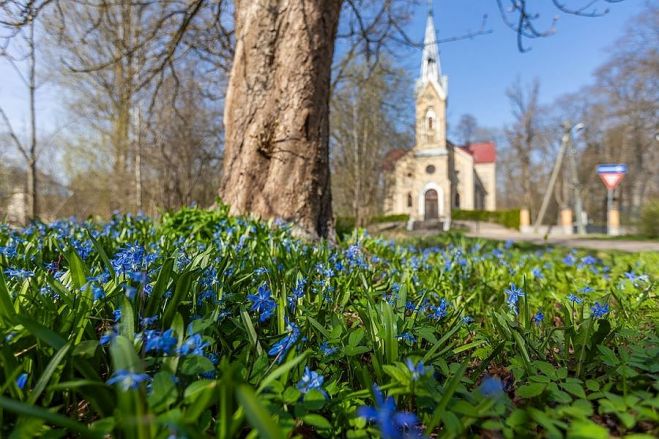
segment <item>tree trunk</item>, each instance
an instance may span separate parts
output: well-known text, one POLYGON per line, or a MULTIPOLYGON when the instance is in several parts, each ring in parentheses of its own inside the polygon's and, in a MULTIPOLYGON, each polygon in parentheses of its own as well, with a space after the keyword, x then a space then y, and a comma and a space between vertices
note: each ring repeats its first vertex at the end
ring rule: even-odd
POLYGON ((30 142, 28 172, 28 195, 30 199, 30 210, 29 217, 32 221, 37 218, 39 214, 39 206, 38 169, 37 162, 38 158, 37 153, 36 101, 36 49, 34 37, 34 19, 30 19, 28 43, 29 47, 29 90, 30 112, 30 142))
POLYGON ((329 166, 329 107, 331 68, 341 0, 240 0, 235 2, 236 20, 236 50, 226 97, 224 121, 226 130, 224 164, 224 179, 221 190, 223 201, 230 205, 233 214, 251 213, 262 218, 279 218, 291 222, 299 235, 311 238, 329 237, 333 234, 329 166))

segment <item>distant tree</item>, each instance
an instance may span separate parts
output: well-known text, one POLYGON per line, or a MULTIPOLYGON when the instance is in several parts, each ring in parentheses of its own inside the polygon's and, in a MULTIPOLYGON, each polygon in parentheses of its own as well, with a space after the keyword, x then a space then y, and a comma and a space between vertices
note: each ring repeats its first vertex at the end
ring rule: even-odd
POLYGON ((382 169, 383 161, 387 152, 394 148, 399 148, 412 142, 406 121, 401 119, 399 115, 407 113, 406 108, 409 84, 402 71, 389 68, 385 62, 370 72, 367 64, 358 61, 346 69, 346 78, 332 94, 330 132, 330 151, 332 175, 332 187, 335 211, 340 214, 354 217, 358 226, 365 226, 370 218, 381 211, 384 194, 384 185, 382 169))
MULTIPOLYGON (((225 176, 220 193, 231 206, 233 213, 251 213, 261 217, 280 217, 293 223, 301 235, 312 237, 330 237, 333 233, 329 166, 329 113, 332 60, 337 36, 354 37, 355 43, 348 51, 364 55, 371 65, 375 65, 391 42, 414 42, 401 30, 409 16, 407 7, 411 2, 400 0, 373 1, 369 0, 307 0, 255 1, 235 0, 233 6, 236 43, 227 93, 224 120, 226 130, 224 170, 225 176), (348 29, 338 33, 341 10, 348 29)), ((205 6, 226 3, 219 0, 175 0, 171 2, 135 2, 143 5, 162 4, 163 20, 155 20, 154 31, 145 33, 163 39, 149 59, 145 81, 158 81, 160 71, 171 67, 175 58, 190 40, 184 37, 195 30, 195 18, 202 15, 205 6)), ((554 29, 541 30, 537 24, 538 15, 526 0, 497 0, 502 18, 518 34, 518 47, 524 51, 524 39, 548 36, 554 29)), ((53 0, 6 0, 0 6, 7 17, 0 17, 0 24, 10 27, 24 26, 26 9, 38 11, 51 4, 61 6, 64 2, 53 0)), ((585 0, 572 8, 557 0, 552 4, 563 13, 594 16, 599 13, 592 8, 599 1, 585 0)), ((135 54, 134 47, 118 51, 115 57, 129 58, 135 54)), ((222 27, 222 9, 218 8, 214 25, 222 27)), ((107 7, 107 2, 101 2, 100 9, 107 7)))
POLYGON ((476 119, 473 115, 469 114, 463 114, 460 119, 457 126, 457 133, 459 137, 459 141, 464 145, 468 145, 474 140, 474 136, 478 128, 478 123, 476 119))
POLYGON ((535 207, 535 200, 533 194, 532 169, 534 154, 540 149, 541 135, 540 109, 539 96, 540 84, 537 79, 525 88, 519 79, 508 88, 506 94, 510 102, 514 122, 505 130, 509 148, 512 154, 507 160, 519 171, 518 175, 510 176, 516 180, 516 185, 521 188, 521 205, 533 211, 535 207))
POLYGON ((35 33, 36 15, 30 10, 26 19, 26 26, 17 30, 18 36, 12 41, 17 47, 8 46, 0 47, 0 57, 5 59, 15 70, 21 82, 26 88, 28 96, 29 114, 29 133, 27 141, 23 139, 12 125, 9 118, 4 109, 0 105, 0 117, 7 135, 24 160, 27 169, 26 178, 27 199, 25 216, 28 220, 39 218, 39 175, 38 162, 40 153, 37 135, 37 109, 36 105, 38 84, 37 79, 37 51, 35 33))

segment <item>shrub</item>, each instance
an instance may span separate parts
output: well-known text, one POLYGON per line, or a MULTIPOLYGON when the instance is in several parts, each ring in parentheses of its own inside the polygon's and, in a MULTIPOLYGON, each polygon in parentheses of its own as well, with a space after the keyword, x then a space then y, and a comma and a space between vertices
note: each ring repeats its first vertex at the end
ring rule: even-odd
POLYGON ((488 222, 492 222, 500 224, 508 228, 515 229, 519 229, 520 225, 520 209, 515 209, 494 211, 476 210, 456 210, 458 209, 452 211, 452 220, 464 220, 488 222))
POLYGON ((639 223, 639 232, 645 237, 654 239, 659 238, 659 199, 655 199, 647 203, 642 210, 639 223))

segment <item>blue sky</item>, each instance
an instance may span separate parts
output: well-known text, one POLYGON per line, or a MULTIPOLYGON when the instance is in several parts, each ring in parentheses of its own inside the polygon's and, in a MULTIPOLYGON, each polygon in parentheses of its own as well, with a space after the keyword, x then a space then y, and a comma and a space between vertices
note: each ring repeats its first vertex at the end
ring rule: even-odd
MULTIPOLYGON (((606 51, 622 33, 628 20, 639 13, 645 4, 645 0, 628 0, 615 4, 600 3, 611 10, 608 15, 596 18, 589 18, 561 15, 556 25, 556 33, 548 38, 535 39, 526 42, 532 49, 524 54, 518 51, 515 33, 505 26, 499 14, 495 0, 433 0, 433 7, 435 22, 439 40, 464 34, 469 30, 479 29, 482 15, 488 14, 488 27, 493 33, 465 40, 440 45, 440 55, 443 73, 449 76, 449 97, 448 116, 449 124, 455 125, 463 113, 472 113, 482 126, 499 127, 510 121, 510 112, 505 90, 518 77, 528 83, 536 77, 541 81, 541 101, 547 103, 565 93, 573 92, 592 81, 592 72, 607 59, 606 51)), ((427 8, 422 3, 407 31, 419 41, 423 38, 427 8)), ((418 77, 421 50, 411 49, 399 60, 414 78, 418 77)), ((545 7, 540 7, 541 21, 548 26, 557 11, 548 0, 542 2, 530 0, 530 4, 543 3, 545 7)), ((564 0, 568 4, 579 4, 578 0, 564 0)))
MULTIPOLYGON (((439 47, 443 73, 449 76, 449 100, 448 117, 450 125, 454 125, 463 113, 472 113, 482 126, 499 127, 510 121, 509 105, 505 96, 505 89, 518 77, 527 83, 537 76, 541 82, 541 101, 550 102, 559 95, 575 91, 592 80, 592 71, 606 59, 606 50, 622 33, 626 22, 642 10, 646 0, 626 0, 620 3, 607 5, 612 10, 608 15, 598 18, 585 18, 562 15, 558 21, 556 34, 550 37, 528 41, 533 50, 521 54, 517 48, 515 33, 506 27, 500 18, 495 0, 433 0, 435 22, 439 39, 454 37, 479 28, 483 14, 488 14, 488 28, 494 32, 467 40, 443 44, 439 47)), ((0 102, 19 132, 26 132, 28 113, 26 92, 7 63, 0 59, 0 102)), ((60 98, 57 91, 47 84, 39 91, 40 126, 50 132, 66 123, 58 110, 60 98)), ((412 79, 417 78, 421 54, 419 49, 409 48, 401 53, 398 62, 409 71, 412 79)), ((409 34, 420 42, 423 37, 427 8, 424 1, 420 4, 408 29, 409 34)), ((557 11, 545 0, 539 11, 547 26, 557 11)), ((564 0, 569 3, 578 0, 564 0)))

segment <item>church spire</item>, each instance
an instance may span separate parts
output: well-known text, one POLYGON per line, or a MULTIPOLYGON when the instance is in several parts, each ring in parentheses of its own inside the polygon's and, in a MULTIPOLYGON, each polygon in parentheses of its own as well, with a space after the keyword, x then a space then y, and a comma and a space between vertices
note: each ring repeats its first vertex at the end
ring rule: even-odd
POLYGON ((439 52, 434 24, 431 2, 429 2, 429 8, 425 32, 421 68, 419 81, 422 85, 431 82, 435 83, 445 93, 446 85, 445 87, 446 78, 442 78, 441 71, 439 52))

